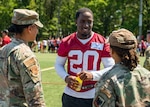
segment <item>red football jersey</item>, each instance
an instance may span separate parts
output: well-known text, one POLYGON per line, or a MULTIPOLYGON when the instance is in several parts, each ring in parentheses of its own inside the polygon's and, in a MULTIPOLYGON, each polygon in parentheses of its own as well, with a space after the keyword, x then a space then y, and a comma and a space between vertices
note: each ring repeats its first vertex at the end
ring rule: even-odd
MULTIPOLYGON (((79 72, 84 71, 82 70, 89 71, 95 71, 100 70, 100 65, 102 56, 103 57, 110 57, 110 50, 109 45, 110 44, 106 43, 106 39, 102 36, 96 33, 95 32, 93 36, 86 44, 82 44, 78 39, 77 40, 76 33, 74 33, 62 39, 60 46, 58 49, 58 55, 64 57, 68 57, 68 64, 67 68, 68 74, 72 75, 76 75, 79 72)), ((92 84, 96 82, 90 81, 85 83, 82 85, 87 84, 92 84)))
POLYGON ((6 36, 3 38, 2 45, 3 46, 11 42, 11 40, 9 36, 6 36))

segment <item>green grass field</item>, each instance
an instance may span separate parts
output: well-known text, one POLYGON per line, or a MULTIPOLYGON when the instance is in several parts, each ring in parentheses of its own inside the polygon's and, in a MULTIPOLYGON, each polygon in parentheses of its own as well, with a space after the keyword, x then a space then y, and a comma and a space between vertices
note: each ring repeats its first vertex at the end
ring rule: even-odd
POLYGON ((42 79, 44 94, 45 100, 47 107, 61 107, 61 96, 65 86, 65 82, 57 75, 54 69, 55 60, 56 58, 56 54, 44 53, 35 53, 35 54, 37 57, 39 61, 41 67, 42 73, 42 79), (47 71, 46 68, 49 68, 47 71))
MULTIPOLYGON (((56 54, 54 53, 35 53, 35 54, 37 57, 39 61, 41 67, 42 73, 42 79, 44 94, 45 100, 47 107, 61 107, 61 97, 65 86, 65 82, 57 75, 55 69, 54 71, 54 67, 56 56, 56 54), (48 68, 50 69, 45 69, 48 68)), ((140 63, 142 66, 145 58, 144 57, 140 57, 140 63)))

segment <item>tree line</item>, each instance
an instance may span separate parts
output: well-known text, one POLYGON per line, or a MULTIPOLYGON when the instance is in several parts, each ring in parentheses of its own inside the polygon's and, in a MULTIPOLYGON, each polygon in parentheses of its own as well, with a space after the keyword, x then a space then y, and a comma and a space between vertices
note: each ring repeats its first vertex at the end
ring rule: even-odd
MULTIPOLYGON (((105 37, 109 35, 111 31, 120 28, 124 28, 128 29, 134 33, 137 37, 139 34, 139 18, 140 4, 140 0, 0 0, 0 30, 2 30, 8 28, 11 24, 11 18, 13 14, 13 9, 19 8, 23 8, 32 9, 38 12, 40 16, 40 19, 44 26, 40 31, 38 37, 42 39, 47 38, 50 36, 66 36, 71 33, 76 31, 75 18, 75 14, 78 9, 82 7, 87 7, 91 9, 93 11, 94 15, 94 22, 93 31, 94 31, 101 34, 105 37)), ((150 29, 150 1, 148 0, 143 0, 143 9, 142 13, 143 17, 142 35, 146 36, 145 35, 147 30, 150 29)))

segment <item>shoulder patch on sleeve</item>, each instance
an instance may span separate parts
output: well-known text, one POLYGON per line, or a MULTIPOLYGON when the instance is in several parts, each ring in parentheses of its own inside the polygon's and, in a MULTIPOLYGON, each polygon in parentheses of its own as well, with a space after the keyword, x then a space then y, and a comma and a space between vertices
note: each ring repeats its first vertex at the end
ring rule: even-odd
POLYGON ((35 57, 34 59, 33 57, 29 59, 24 61, 23 63, 24 63, 27 68, 35 64, 36 62, 35 57))
POLYGON ((38 73, 38 66, 34 65, 30 67, 31 72, 35 75, 39 74, 38 73))
POLYGON ((100 107, 105 103, 104 99, 100 96, 97 96, 95 100, 94 99, 94 103, 95 107, 100 107))
POLYGON ((33 75, 37 75, 39 70, 39 67, 38 67, 36 59, 33 57, 32 57, 28 59, 23 62, 25 66, 26 66, 28 70, 30 70, 33 75))

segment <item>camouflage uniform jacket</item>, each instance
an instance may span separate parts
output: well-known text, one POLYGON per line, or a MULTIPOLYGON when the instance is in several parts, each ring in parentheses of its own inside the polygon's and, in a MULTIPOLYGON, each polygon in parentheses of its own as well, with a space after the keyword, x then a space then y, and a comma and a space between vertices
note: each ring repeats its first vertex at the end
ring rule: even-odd
POLYGON ((130 72, 129 69, 121 64, 116 64, 112 69, 105 74, 103 76, 96 84, 96 91, 95 96, 93 102, 93 107, 150 107, 150 72, 146 69, 142 67, 139 65, 133 70, 135 71, 130 72))
POLYGON ((146 58, 144 62, 144 65, 143 65, 146 69, 150 70, 150 46, 148 46, 145 52, 146 58))
MULTIPOLYGON (((37 60, 34 54, 28 46, 21 40, 13 39, 13 41, 9 44, 1 48, 0 53, 1 51, 1 57, 2 55, 6 56, 9 52, 8 62, 10 63, 3 65, 3 67, 8 69, 6 71, 4 74, 7 79, 1 80, 1 78, 0 77, 0 81, 6 81, 6 84, 7 82, 9 88, 6 88, 7 92, 8 95, 4 95, 2 89, 0 89, 1 90, 0 97, 0 107, 45 107, 43 92, 41 81, 41 77, 40 68, 37 60), (7 99, 7 103, 6 100, 3 100, 4 98, 7 99)), ((0 82, 0 86, 1 84, 3 82, 0 82)))

